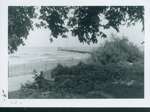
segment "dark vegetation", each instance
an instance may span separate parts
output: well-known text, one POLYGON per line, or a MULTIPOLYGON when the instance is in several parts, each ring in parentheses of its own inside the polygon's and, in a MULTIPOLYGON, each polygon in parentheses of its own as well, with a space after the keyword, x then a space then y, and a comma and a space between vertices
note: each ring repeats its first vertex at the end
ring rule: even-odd
MULTIPOLYGON (((20 91, 32 91, 28 94, 24 96, 29 98, 30 94, 33 98, 33 91, 39 92, 40 90, 40 93, 47 92, 46 98, 143 98, 144 96, 144 56, 143 52, 139 50, 140 49, 131 43, 126 39, 123 39, 115 38, 111 41, 107 41, 104 45, 93 51, 91 57, 89 58, 87 63, 85 63, 81 62, 76 65, 70 67, 61 65, 62 64, 58 64, 58 66, 51 71, 51 76, 52 74, 53 81, 44 78, 44 72, 41 72, 40 75, 35 75, 35 82, 33 83, 24 85, 20 91)), ((40 94, 36 96, 43 98, 40 94)))
POLYGON ((8 47, 9 53, 14 53, 12 52, 17 51, 18 46, 23 45, 25 45, 24 40, 28 38, 27 37, 29 33, 30 30, 33 29, 33 24, 32 26, 33 22, 32 20, 35 16, 35 8, 33 6, 29 6, 25 7, 21 6, 20 7, 10 6, 8 9, 9 14, 8 15, 8 47))

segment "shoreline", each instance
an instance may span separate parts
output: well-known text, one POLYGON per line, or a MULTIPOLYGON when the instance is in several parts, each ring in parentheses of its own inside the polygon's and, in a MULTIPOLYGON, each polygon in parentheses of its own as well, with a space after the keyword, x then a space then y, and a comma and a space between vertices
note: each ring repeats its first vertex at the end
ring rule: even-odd
POLYGON ((33 70, 36 70, 37 72, 44 71, 45 77, 45 78, 50 80, 51 79, 51 75, 50 74, 51 70, 57 66, 59 64, 61 64, 65 66, 70 66, 78 64, 81 60, 82 61, 86 60, 86 57, 84 60, 78 59, 74 59, 62 60, 59 62, 41 62, 33 63, 29 64, 31 63, 24 65, 26 66, 25 68, 23 63, 23 65, 20 65, 16 66, 15 71, 16 69, 16 75, 15 73, 11 75, 9 75, 9 74, 13 73, 9 70, 11 69, 9 69, 8 86, 8 91, 11 92, 16 91, 20 89, 21 85, 29 81, 32 82, 33 80, 33 75, 34 77, 33 70))

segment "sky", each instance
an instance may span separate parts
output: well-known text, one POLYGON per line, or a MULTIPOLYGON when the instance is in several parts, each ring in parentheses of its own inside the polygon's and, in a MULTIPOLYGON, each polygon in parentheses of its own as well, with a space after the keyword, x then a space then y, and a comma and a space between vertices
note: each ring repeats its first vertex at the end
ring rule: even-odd
MULTIPOLYGON (((29 32, 28 38, 25 42, 26 45, 24 46, 31 47, 53 47, 51 46, 56 47, 66 47, 83 46, 88 46, 87 44, 80 43, 77 37, 74 37, 70 34, 68 34, 68 37, 70 38, 61 38, 61 37, 57 39, 53 39, 55 40, 51 43, 49 40, 50 36, 50 32, 49 29, 45 29, 43 28, 39 29, 35 28, 34 30, 29 32)), ((122 26, 120 27, 120 31, 119 33, 112 29, 108 30, 105 31, 108 36, 108 40, 110 36, 109 35, 113 33, 114 34, 121 36, 124 36, 128 38, 129 40, 130 41, 134 43, 139 46, 141 46, 141 42, 144 41, 144 32, 141 31, 142 27, 142 25, 140 24, 136 24, 135 26, 125 27, 127 26, 122 26)), ((90 46, 97 46, 105 40, 106 39, 98 38, 98 43, 96 44, 91 44, 90 46)))

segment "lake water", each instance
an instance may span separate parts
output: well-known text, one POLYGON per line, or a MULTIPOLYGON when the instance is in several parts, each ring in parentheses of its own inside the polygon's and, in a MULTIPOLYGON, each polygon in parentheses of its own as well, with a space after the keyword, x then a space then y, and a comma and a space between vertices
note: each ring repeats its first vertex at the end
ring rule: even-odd
MULTIPOLYGON (((23 47, 16 52, 16 53, 9 55, 9 77, 21 75, 28 75, 32 74, 33 70, 41 71, 42 70, 48 70, 53 68, 59 63, 69 63, 67 64, 75 63, 88 57, 90 55, 88 54, 77 53, 71 52, 59 51, 57 48, 53 47, 50 48, 46 47, 23 47)), ((85 50, 89 50, 89 48, 73 48, 76 49, 85 50)), ((66 48, 69 49, 73 49, 71 48, 66 48)))

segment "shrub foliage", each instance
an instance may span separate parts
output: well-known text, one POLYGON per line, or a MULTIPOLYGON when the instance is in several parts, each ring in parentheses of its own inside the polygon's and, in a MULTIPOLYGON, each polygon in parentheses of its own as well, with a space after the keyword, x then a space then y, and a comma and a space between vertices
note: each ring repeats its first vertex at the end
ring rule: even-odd
POLYGON ((96 51, 93 52, 92 59, 95 63, 96 62, 103 64, 116 63, 124 62, 133 63, 140 60, 144 59, 143 53, 139 50, 139 48, 132 43, 130 42, 125 38, 121 39, 112 37, 114 39, 111 41, 106 41, 106 44, 105 42, 104 46, 99 47, 96 51))

